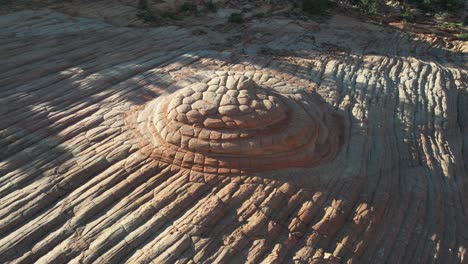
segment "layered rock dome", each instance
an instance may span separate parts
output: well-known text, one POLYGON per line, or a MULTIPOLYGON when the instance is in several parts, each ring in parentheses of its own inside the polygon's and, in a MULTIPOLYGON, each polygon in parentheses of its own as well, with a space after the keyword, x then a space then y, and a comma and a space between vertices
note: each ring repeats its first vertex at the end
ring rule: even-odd
POLYGON ((297 166, 308 167, 327 161, 335 156, 341 144, 342 120, 315 97, 290 85, 286 82, 260 72, 247 74, 236 72, 217 72, 200 82, 193 83, 169 95, 163 96, 151 102, 141 111, 130 116, 128 122, 138 134, 142 151, 155 159, 201 172, 226 174, 277 169, 297 166))

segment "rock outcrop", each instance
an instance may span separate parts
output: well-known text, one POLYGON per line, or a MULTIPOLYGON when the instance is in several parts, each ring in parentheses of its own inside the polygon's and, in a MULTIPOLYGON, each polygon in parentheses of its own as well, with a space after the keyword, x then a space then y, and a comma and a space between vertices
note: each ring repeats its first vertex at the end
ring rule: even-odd
POLYGON ((0 263, 378 263, 463 263, 467 261, 468 96, 466 62, 466 42, 453 42, 448 49, 443 42, 423 42, 402 33, 337 15, 324 23, 269 18, 245 24, 241 31, 224 36, 222 32, 194 35, 192 30, 172 26, 144 29, 117 27, 91 19, 75 18, 48 11, 14 13, 0 18, 0 263), (272 170, 263 162, 234 165, 233 160, 246 157, 256 161, 258 156, 272 158, 272 170), (257 144, 271 135, 279 140, 277 144, 257 144), (195 159, 181 160, 176 153, 193 153, 195 159), (197 157, 216 159, 219 165, 198 161, 197 157), (230 170, 218 170, 221 159, 227 157, 230 164, 221 167, 230 170), (242 131, 253 140, 243 148, 242 131), (235 143, 228 146, 226 135, 232 136, 235 143), (210 135, 199 133, 194 129, 210 130, 210 135), (194 141, 181 139, 193 133, 194 141), (212 132, 221 142, 212 141, 212 132))
POLYGON ((281 80, 256 71, 244 72, 219 72, 206 79, 179 90, 169 96, 162 96, 149 103, 146 108, 129 119, 130 126, 134 128, 141 139, 140 145, 143 152, 154 159, 200 172, 220 174, 244 174, 248 172, 293 167, 309 167, 333 159, 341 145, 343 129, 343 122, 338 115, 332 115, 324 103, 309 95, 302 89, 294 87, 295 83, 291 79, 281 80))

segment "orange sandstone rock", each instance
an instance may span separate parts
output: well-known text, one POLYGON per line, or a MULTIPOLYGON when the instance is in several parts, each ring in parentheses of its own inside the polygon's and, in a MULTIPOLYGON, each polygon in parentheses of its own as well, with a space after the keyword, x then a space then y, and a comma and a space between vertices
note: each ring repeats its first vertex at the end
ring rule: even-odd
POLYGON ((293 83, 285 88, 282 81, 261 72, 248 75, 241 72, 218 72, 198 83, 194 83, 171 94, 156 99, 148 103, 143 110, 134 112, 127 120, 139 139, 141 150, 147 153, 151 158, 171 164, 178 164, 185 168, 203 172, 210 171, 214 173, 230 174, 234 168, 241 172, 270 170, 297 166, 309 167, 329 161, 336 155, 342 142, 343 124, 342 118, 327 107, 316 96, 295 88, 293 83), (199 158, 192 159, 192 154, 199 158), (278 82, 282 87, 278 88, 278 82))

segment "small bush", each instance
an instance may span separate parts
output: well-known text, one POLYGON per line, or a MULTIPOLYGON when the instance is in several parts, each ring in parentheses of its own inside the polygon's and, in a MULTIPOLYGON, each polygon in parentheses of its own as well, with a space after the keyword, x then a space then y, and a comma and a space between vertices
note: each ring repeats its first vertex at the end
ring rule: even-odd
POLYGON ((254 15, 253 14, 253 18, 258 18, 256 19, 262 18, 266 16, 266 14, 262 12, 261 12, 259 13, 258 13, 254 15))
POLYGON ((447 11, 456 12, 458 9, 463 8, 464 2, 464 0, 409 0, 410 3, 412 3, 416 4, 422 9, 425 11, 435 13, 433 12, 440 11, 447 11))
POLYGON ((210 1, 206 3, 206 9, 211 12, 215 12, 217 11, 217 7, 216 4, 215 4, 211 1, 210 1))
POLYGON ((205 30, 201 29, 194 29, 192 32, 193 35, 206 35, 207 33, 205 30))
POLYGON ((239 24, 244 22, 244 21, 243 17, 241 13, 234 13, 230 14, 230 15, 228 19, 228 22, 233 23, 239 23, 239 24))
POLYGON ((463 27, 463 23, 461 22, 446 22, 439 25, 443 28, 448 29, 454 29, 463 27))
POLYGON ((161 17, 168 19, 178 20, 181 18, 179 17, 174 13, 172 12, 165 12, 161 14, 161 17))
POLYGON ((0 0, 0 6, 4 5, 4 6, 12 4, 14 2, 11 0, 0 0))
POLYGON ((400 17, 402 20, 410 22, 414 20, 414 15, 410 9, 409 8, 405 8, 403 12, 400 17))
POLYGON ((180 11, 185 12, 193 12, 197 11, 197 9, 196 5, 195 5, 191 3, 185 2, 187 3, 182 4, 180 8, 180 11))
POLYGON ((358 3, 358 7, 360 11, 366 14, 370 15, 374 15, 378 13, 379 11, 379 5, 377 0, 360 0, 358 3))
POLYGON ((458 34, 457 37, 458 39, 464 41, 468 41, 468 33, 460 33, 462 34, 458 34))
POLYGON ((143 10, 148 9, 148 5, 147 0, 139 0, 138 3, 138 8, 143 10))
POLYGON ((302 3, 302 10, 307 13, 312 14, 321 14, 325 12, 330 6, 330 1, 328 0, 303 0, 302 3))
POLYGON ((137 13, 137 17, 141 19, 145 22, 150 23, 155 22, 157 21, 157 17, 152 11, 148 10, 141 10, 137 13))
POLYGON ((138 3, 139 10, 137 14, 137 17, 141 19, 145 22, 150 23, 155 22, 157 21, 157 17, 151 9, 149 8, 146 0, 140 0, 138 3))
POLYGON ((438 13, 434 14, 434 17, 438 22, 443 23, 443 21, 447 20, 450 16, 450 13, 446 12, 436 12, 438 13))

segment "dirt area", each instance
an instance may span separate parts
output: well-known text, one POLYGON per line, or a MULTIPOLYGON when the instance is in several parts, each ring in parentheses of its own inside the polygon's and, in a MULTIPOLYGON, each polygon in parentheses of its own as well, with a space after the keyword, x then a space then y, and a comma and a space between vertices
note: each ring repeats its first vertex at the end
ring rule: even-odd
POLYGON ((432 41, 436 39, 453 40, 458 39, 461 34, 468 34, 468 28, 460 23, 461 19, 453 16, 443 17, 435 17, 413 8, 411 6, 403 7, 392 2, 386 3, 381 13, 373 15, 366 15, 349 5, 336 6, 325 14, 311 16, 302 11, 300 1, 287 1, 281 0, 268 2, 260 1, 243 1, 239 0, 229 1, 222 0, 214 1, 206 1, 202 0, 193 2, 179 1, 125 0, 116 1, 106 0, 91 1, 87 0, 71 0, 65 1, 51 0, 41 1, 37 0, 31 1, 22 0, 18 1, 4 0, 0 5, 0 14, 5 14, 17 11, 26 10, 48 9, 71 15, 99 19, 120 26, 147 27, 165 25, 175 25, 184 27, 203 26, 211 29, 221 24, 225 24, 232 13, 242 14, 243 21, 249 21, 261 18, 272 17, 280 17, 303 20, 322 21, 335 14, 340 14, 354 17, 360 20, 381 25, 385 25, 411 33, 432 41), (407 9, 412 10, 411 17, 407 19, 402 13, 407 9))

